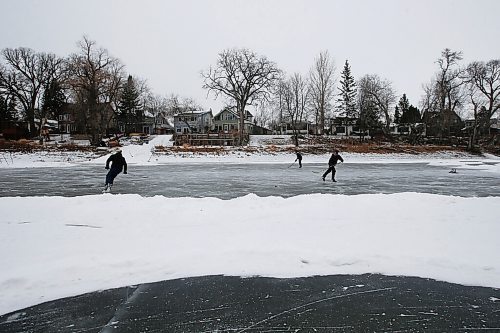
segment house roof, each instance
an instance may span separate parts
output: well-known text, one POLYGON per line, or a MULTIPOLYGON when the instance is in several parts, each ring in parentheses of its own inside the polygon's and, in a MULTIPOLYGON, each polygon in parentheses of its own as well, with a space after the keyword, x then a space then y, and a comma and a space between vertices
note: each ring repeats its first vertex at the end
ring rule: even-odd
POLYGON ((354 119, 357 119, 357 115, 349 116, 348 115, 346 111, 334 111, 333 114, 334 118, 354 119))
POLYGON ((175 115, 175 117, 182 116, 188 116, 199 115, 203 115, 208 113, 212 113, 212 110, 208 110, 210 111, 199 111, 183 112, 175 115))
MULTIPOLYGON (((239 118, 239 116, 238 112, 233 109, 235 108, 225 108, 217 113, 214 117, 218 116, 219 115, 224 112, 228 112, 234 115, 238 118, 239 118)), ((253 114, 247 110, 245 110, 246 114, 246 118, 253 117, 253 114)))

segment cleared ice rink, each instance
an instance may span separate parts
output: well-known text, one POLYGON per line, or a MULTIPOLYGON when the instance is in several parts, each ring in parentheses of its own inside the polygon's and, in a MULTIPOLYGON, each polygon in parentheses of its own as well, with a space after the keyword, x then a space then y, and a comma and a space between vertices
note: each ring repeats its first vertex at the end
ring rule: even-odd
MULTIPOLYGON (((466 169, 458 168, 456 174, 449 173, 450 165, 422 163, 347 163, 337 165, 337 183, 332 183, 329 175, 324 183, 320 177, 327 167, 326 163, 308 163, 299 169, 297 164, 269 163, 238 164, 232 163, 177 163, 149 166, 129 164, 129 171, 127 175, 121 174, 116 178, 112 193, 137 194, 144 196, 162 195, 168 197, 213 197, 228 199, 242 196, 251 193, 261 196, 276 196, 289 197, 302 194, 321 193, 353 195, 358 194, 414 192, 471 197, 500 196, 500 174, 482 170, 481 165, 466 169)), ((22 168, 0 169, 0 196, 74 196, 100 194, 107 171, 104 166, 90 165, 59 168, 55 167, 22 169, 22 168)))

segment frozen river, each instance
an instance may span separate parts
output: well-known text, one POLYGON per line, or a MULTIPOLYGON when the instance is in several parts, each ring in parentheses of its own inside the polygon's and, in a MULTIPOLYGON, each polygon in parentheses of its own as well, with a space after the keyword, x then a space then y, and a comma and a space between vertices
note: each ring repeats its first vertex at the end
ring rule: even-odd
MULTIPOLYGON (((500 178, 498 174, 475 170, 459 169, 457 174, 449 174, 450 167, 431 166, 426 163, 352 164, 347 163, 337 166, 337 183, 332 183, 328 176, 326 182, 321 181, 321 175, 325 169, 325 164, 305 164, 301 170, 294 164, 290 169, 287 164, 213 164, 174 164, 150 166, 141 166, 129 165, 129 175, 120 174, 115 181, 113 192, 125 194, 132 193, 148 196, 161 195, 168 197, 215 197, 225 199, 233 198, 252 193, 262 196, 278 196, 287 197, 303 194, 317 193, 348 194, 415 192, 462 196, 500 196, 500 178)), ((100 194, 107 171, 102 166, 82 165, 76 167, 56 168, 0 169, 0 196, 74 196, 100 194)))

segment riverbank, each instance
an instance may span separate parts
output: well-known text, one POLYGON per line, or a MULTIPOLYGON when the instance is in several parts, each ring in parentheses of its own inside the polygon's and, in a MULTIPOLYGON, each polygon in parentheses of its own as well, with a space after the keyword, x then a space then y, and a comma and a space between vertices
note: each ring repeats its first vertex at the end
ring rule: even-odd
MULTIPOLYGON (((152 136, 150 140, 141 144, 129 144, 118 148, 122 150, 124 156, 129 164, 145 165, 180 163, 292 163, 295 159, 295 152, 300 151, 304 158, 302 163, 326 163, 333 149, 339 150, 346 161, 351 163, 406 162, 416 161, 421 162, 429 162, 437 160, 461 160, 484 159, 499 160, 498 155, 488 153, 480 154, 473 154, 460 147, 455 147, 432 145, 420 145, 416 146, 408 145, 370 142, 358 142, 354 140, 344 140, 332 139, 321 142, 304 142, 298 148, 291 144, 290 136, 256 136, 251 139, 249 145, 241 147, 226 147, 210 146, 196 147, 187 145, 181 146, 173 146, 172 135, 152 136)), ((0 168, 61 167, 79 164, 104 164, 107 158, 116 148, 50 144, 44 145, 28 141, 22 142, 3 142, 0 146, 0 168)))

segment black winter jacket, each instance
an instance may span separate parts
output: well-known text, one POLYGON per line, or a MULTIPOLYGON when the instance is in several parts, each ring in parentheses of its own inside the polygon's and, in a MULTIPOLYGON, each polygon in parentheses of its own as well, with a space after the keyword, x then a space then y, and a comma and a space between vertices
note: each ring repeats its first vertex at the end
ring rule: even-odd
POLYGON ((341 162, 345 162, 344 161, 341 156, 337 154, 337 155, 332 154, 332 155, 329 160, 328 165, 331 166, 335 166, 340 159, 341 162))
POLYGON ((120 152, 112 155, 107 159, 106 164, 106 169, 110 168, 109 167, 110 161, 111 163, 111 168, 115 169, 119 169, 121 171, 127 172, 127 164, 125 159, 120 152))

